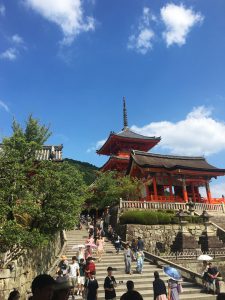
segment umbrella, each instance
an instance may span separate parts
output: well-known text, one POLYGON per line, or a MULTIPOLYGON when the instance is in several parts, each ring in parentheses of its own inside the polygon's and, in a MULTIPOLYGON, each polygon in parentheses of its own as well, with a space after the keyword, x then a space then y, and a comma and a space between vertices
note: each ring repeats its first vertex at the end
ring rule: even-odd
POLYGON ((85 245, 81 244, 79 244, 74 246, 73 245, 72 250, 80 248, 85 248, 85 245))
POLYGON ((97 246, 96 245, 92 243, 93 244, 90 243, 85 244, 86 247, 90 246, 92 248, 97 248, 97 246))
POLYGON ((177 269, 169 266, 165 266, 164 268, 163 266, 163 270, 166 275, 172 279, 176 281, 180 281, 182 280, 182 276, 181 275, 177 269))
POLYGON ((197 259, 197 260, 202 261, 209 261, 213 259, 211 256, 204 254, 200 255, 197 259))

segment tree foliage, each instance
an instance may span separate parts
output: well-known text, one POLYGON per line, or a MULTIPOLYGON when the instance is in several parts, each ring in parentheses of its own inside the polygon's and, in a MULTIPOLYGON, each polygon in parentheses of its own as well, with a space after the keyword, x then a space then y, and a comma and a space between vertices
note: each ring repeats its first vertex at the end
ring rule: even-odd
POLYGON ((132 178, 129 176, 122 176, 114 171, 109 171, 105 172, 99 172, 97 178, 93 184, 91 185, 92 195, 88 201, 91 206, 99 208, 103 208, 109 205, 109 206, 118 204, 120 198, 128 200, 135 200, 139 198, 140 192, 140 187, 142 184, 142 182, 136 178, 132 178))
POLYGON ((37 151, 40 151, 44 143, 50 135, 49 128, 41 125, 37 120, 30 116, 27 121, 24 129, 14 120, 12 127, 13 131, 12 136, 4 139, 0 153, 0 252, 10 251, 15 252, 22 249, 30 247, 35 247, 42 244, 47 241, 58 231, 64 229, 72 229, 76 223, 82 206, 87 196, 87 189, 81 174, 75 167, 71 166, 66 162, 42 161, 37 160, 37 151))
POLYGON ((67 161, 70 165, 74 166, 82 173, 84 180, 87 185, 90 185, 96 180, 97 176, 98 167, 95 166, 89 163, 85 162, 78 161, 73 159, 70 159, 66 158, 65 161, 67 161))

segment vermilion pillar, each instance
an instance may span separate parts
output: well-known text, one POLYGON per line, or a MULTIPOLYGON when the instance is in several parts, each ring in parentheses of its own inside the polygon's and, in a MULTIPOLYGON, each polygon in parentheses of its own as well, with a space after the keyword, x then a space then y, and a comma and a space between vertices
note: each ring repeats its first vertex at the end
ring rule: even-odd
POLYGON ((157 189, 156 176, 153 176, 153 186, 155 201, 157 198, 157 189))
POLYGON ((193 202, 196 202, 195 192, 194 185, 192 182, 191 184, 192 196, 193 202))
POLYGON ((187 193, 186 184, 185 178, 183 178, 182 181, 183 194, 183 198, 185 202, 188 202, 188 197, 187 193))
POLYGON ((209 184, 208 180, 205 185, 206 189, 207 196, 208 202, 209 203, 211 203, 212 197, 211 198, 211 193, 209 185, 209 184))

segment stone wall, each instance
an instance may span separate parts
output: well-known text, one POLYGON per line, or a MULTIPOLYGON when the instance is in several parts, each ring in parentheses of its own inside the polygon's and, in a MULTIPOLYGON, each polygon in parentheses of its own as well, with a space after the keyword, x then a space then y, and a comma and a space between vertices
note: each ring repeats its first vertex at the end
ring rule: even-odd
POLYGON ((61 234, 58 234, 53 241, 49 242, 47 246, 41 248, 37 248, 27 251, 14 262, 15 266, 11 272, 9 269, 0 269, 0 300, 7 300, 10 292, 15 288, 19 290, 21 294, 21 300, 25 300, 30 290, 31 283, 35 276, 42 273, 46 273, 52 264, 53 264, 60 252, 64 241, 61 234))
MULTIPOLYGON (((126 225, 118 225, 117 230, 121 237, 125 241, 130 241, 134 238, 140 237, 144 239, 145 247, 146 251, 153 253, 157 253, 157 249, 161 248, 162 252, 168 253, 174 240, 178 233, 181 226, 176 224, 166 225, 147 225, 129 224, 126 225)), ((201 224, 187 224, 185 229, 194 237, 197 242, 205 228, 205 226, 201 224)), ((210 229, 215 232, 215 236, 217 230, 214 226, 210 226, 210 229)))

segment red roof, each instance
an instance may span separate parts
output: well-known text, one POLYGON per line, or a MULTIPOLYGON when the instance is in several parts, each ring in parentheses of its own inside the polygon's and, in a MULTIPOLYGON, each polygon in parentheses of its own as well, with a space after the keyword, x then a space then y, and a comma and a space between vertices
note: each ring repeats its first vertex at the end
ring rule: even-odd
POLYGON ((129 157, 125 158, 127 157, 114 156, 110 156, 110 157, 106 163, 101 167, 101 171, 109 171, 107 170, 114 171, 126 171, 129 163, 129 157))
POLYGON ((111 132, 107 140, 104 144, 100 149, 96 151, 98 154, 109 155, 113 154, 116 155, 121 150, 125 150, 129 152, 133 149, 137 150, 148 151, 156 145, 161 139, 160 137, 150 137, 141 135, 136 133, 132 131, 128 128, 125 128, 124 130, 118 133, 111 132))

